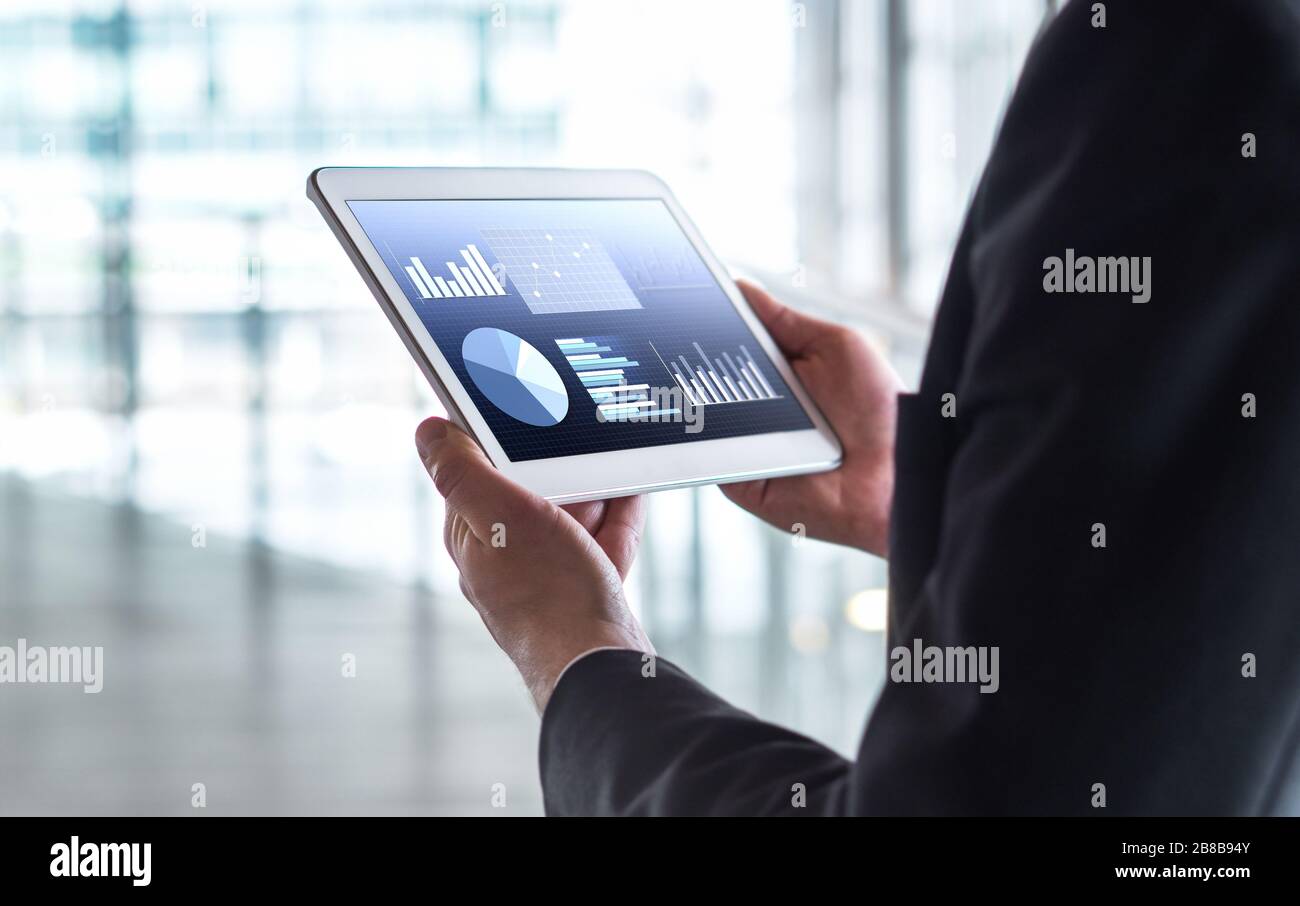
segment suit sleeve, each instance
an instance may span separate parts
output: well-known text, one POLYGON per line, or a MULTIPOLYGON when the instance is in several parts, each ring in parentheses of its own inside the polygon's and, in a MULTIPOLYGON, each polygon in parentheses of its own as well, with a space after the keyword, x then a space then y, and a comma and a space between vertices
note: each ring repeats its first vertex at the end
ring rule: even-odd
POLYGON ((846 811, 850 763, 827 748, 803 736, 762 721, 726 703, 669 662, 626 650, 597 650, 579 659, 563 674, 544 713, 541 738, 541 778, 548 815, 821 815, 846 811))

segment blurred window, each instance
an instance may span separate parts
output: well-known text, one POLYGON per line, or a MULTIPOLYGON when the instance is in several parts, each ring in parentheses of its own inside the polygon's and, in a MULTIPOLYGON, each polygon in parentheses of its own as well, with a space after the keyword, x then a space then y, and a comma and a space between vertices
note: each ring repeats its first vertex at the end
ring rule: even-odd
MULTIPOLYGON (((438 505, 410 449, 416 417, 438 409, 432 395, 303 191, 305 175, 320 164, 643 166, 665 177, 721 256, 766 276, 779 294, 870 330, 914 376, 955 232, 1020 62, 1049 5, 1042 0, 707 0, 444 0, 216 0, 193 4, 162 0, 6 0, 0 21, 0 435, 0 466, 83 493, 103 495, 313 556, 413 577, 456 596, 456 578, 441 548, 438 505)), ((873 557, 792 538, 755 522, 708 489, 655 495, 649 536, 629 589, 662 649, 744 704, 849 748, 880 678, 884 569, 873 557)))

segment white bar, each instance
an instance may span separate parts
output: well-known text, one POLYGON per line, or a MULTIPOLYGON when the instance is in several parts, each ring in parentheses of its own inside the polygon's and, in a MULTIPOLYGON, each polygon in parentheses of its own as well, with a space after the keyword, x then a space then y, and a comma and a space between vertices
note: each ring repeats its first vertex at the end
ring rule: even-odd
POLYGON ((738 386, 736 382, 738 379, 732 371, 731 366, 721 359, 714 359, 714 364, 718 366, 719 373, 722 373, 723 379, 732 390, 738 400, 743 403, 749 398, 749 394, 745 392, 744 387, 738 386))
POLYGON ((717 371, 711 372, 720 377, 722 382, 727 386, 737 401, 745 401, 746 397, 739 390, 735 383, 730 370, 721 359, 715 357, 714 362, 717 371))
POLYGON ((485 260, 474 244, 468 244, 467 248, 478 263, 484 275, 489 282, 496 295, 507 295, 506 291, 497 279, 491 268, 487 264, 485 260))
POLYGON ((642 383, 642 384, 595 386, 587 388, 590 393, 622 393, 649 389, 649 383, 642 383))
POLYGON ((577 373, 582 377, 597 376, 616 375, 620 375, 624 374, 625 369, 620 368, 616 369, 603 369, 583 371, 577 373))
POLYGON ((445 263, 450 273, 463 291, 463 295, 468 296, 474 295, 469 285, 461 274, 458 266, 454 262, 448 261, 445 263))
POLYGON ((606 410, 613 409, 621 409, 644 408, 657 405, 656 401, 652 400, 642 400, 644 401, 599 404, 598 409, 606 410))
POLYGON ((739 390, 730 377, 724 374, 723 379, 735 397, 737 401, 745 401, 745 397, 739 390))
POLYGON ((410 279, 417 289, 422 298, 427 299, 433 298, 421 280, 419 275, 414 268, 406 265, 405 269, 410 279))
POLYGON ((411 257, 412 263, 424 282, 428 286, 435 297, 440 298, 442 297, 438 290, 433 278, 426 269, 421 260, 417 257, 411 257))
POLYGON ((746 357, 750 368, 769 398, 775 398, 777 395, 757 367, 752 357, 744 347, 741 347, 742 351, 746 357))
POLYGON ((706 367, 706 373, 716 386, 723 401, 726 402, 733 401, 727 389, 714 370, 706 367))
POLYGON ((475 296, 487 296, 492 294, 480 284, 468 267, 461 266, 460 270, 461 274, 470 285, 472 291, 475 296))
POLYGON ((750 360, 746 365, 750 372, 753 378, 757 380, 757 386, 761 386, 766 393, 760 394, 767 398, 773 398, 775 395, 762 377, 758 372, 754 363, 750 360))
POLYGON ((459 284, 452 282, 448 284, 451 291, 451 295, 455 297, 463 297, 466 295, 462 290, 459 284))
POLYGON ((738 371, 734 372, 737 384, 742 393, 745 400, 753 400, 757 398, 752 390, 747 379, 738 371))
POLYGON ((727 401, 735 401, 735 399, 731 397, 727 388, 719 378, 716 372, 710 369, 707 372, 709 376, 727 401))
POLYGON ((723 402, 722 398, 710 385, 702 369, 696 368, 696 374, 699 378, 700 382, 704 387, 708 395, 712 398, 712 402, 723 402))
POLYGON ((582 338, 563 338, 561 339, 556 339, 555 342, 560 345, 581 344, 588 342, 582 338))
POLYGON ((449 298, 453 296, 453 294, 447 282, 440 276, 434 278, 437 288, 440 289, 444 298, 449 298))
POLYGON ((752 399, 758 400, 764 398, 752 376, 748 372, 742 364, 739 372, 739 376, 743 381, 742 385, 750 395, 752 399))
POLYGON ((694 395, 682 375, 678 372, 674 371, 673 373, 677 382, 693 405, 699 405, 694 395))
POLYGON ((482 290, 482 295, 489 296, 498 295, 493 287, 479 269, 474 259, 467 250, 461 250, 460 254, 465 261, 469 269, 470 274, 478 283, 482 290))
POLYGON ((704 390, 693 377, 690 382, 695 389, 699 399, 704 401, 699 405, 706 405, 710 403, 708 396, 704 390))
POLYGON ((460 272, 462 276, 470 286, 472 294, 476 296, 488 296, 492 294, 482 286, 466 266, 460 266, 460 272))
POLYGON ((748 399, 759 399, 760 396, 752 385, 752 379, 744 370, 743 365, 738 365, 731 359, 729 355, 724 354, 725 358, 734 370, 736 380, 748 399))
POLYGON ((706 368, 702 369, 697 368, 696 371, 706 388, 715 398, 717 402, 726 402, 725 397, 719 391, 714 382, 710 380, 710 376, 707 372, 707 361, 705 362, 706 368))
POLYGON ((571 362, 587 360, 592 360, 601 358, 603 354, 597 353, 584 353, 578 354, 566 355, 566 360, 571 362))
POLYGON ((746 399, 753 399, 748 383, 742 375, 739 367, 732 358, 729 353, 724 352, 722 358, 725 363, 727 373, 733 378, 743 393, 746 399))

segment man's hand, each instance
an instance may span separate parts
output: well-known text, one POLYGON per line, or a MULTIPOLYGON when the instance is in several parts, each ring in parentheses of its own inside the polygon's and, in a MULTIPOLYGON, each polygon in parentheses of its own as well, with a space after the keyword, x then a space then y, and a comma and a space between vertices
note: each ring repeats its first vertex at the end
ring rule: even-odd
POLYGON ((893 456, 897 397, 902 385, 887 361, 853 330, 796 312, 784 306, 755 284, 738 280, 739 287, 844 445, 843 465, 832 472, 722 485, 723 492, 734 502, 785 532, 802 523, 810 536, 860 548, 883 557, 887 555, 889 514, 894 482, 893 456))
POLYGON ((445 420, 430 417, 417 428, 416 443, 421 459, 446 503, 445 544, 461 574, 460 586, 492 635, 520 671, 540 711, 544 709, 560 673, 576 656, 602 646, 654 652, 627 605, 621 584, 634 559, 644 518, 643 497, 630 497, 560 508, 514 483, 496 470, 469 436, 445 420))

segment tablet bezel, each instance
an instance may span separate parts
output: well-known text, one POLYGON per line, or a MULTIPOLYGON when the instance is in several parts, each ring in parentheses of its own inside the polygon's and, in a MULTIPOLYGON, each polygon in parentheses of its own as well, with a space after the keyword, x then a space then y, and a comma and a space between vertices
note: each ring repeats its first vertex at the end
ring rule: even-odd
POLYGON ((649 172, 620 170, 465 168, 378 168, 322 167, 309 174, 308 193, 344 247, 453 420, 471 433, 496 467, 513 480, 559 504, 698 485, 749 480, 815 472, 836 468, 843 458, 840 443, 775 344, 665 184, 649 172), (348 201, 392 199, 433 200, 516 200, 585 198, 658 199, 666 206, 813 423, 813 429, 774 432, 519 462, 511 461, 348 205, 348 201))

